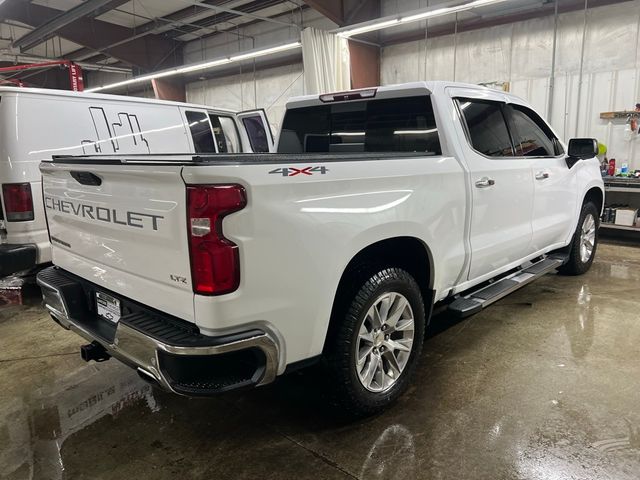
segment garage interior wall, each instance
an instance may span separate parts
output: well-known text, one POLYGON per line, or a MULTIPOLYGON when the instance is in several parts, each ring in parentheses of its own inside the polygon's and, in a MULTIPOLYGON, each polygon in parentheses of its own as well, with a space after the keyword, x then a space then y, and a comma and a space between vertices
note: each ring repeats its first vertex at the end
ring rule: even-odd
POLYGON ((239 111, 264 107, 274 132, 278 131, 285 109, 286 102, 289 97, 304 94, 304 84, 302 62, 295 64, 237 74, 188 84, 186 88, 187 102, 208 105, 221 108, 226 108, 239 111))
POLYGON ((633 110, 638 101, 640 84, 638 51, 640 16, 640 1, 633 1, 610 6, 588 9, 586 16, 586 32, 584 10, 559 15, 557 25, 557 46, 552 103, 549 102, 555 20, 553 16, 479 30, 434 38, 425 40, 389 46, 382 49, 381 60, 381 83, 388 84, 428 79, 454 80, 472 83, 509 83, 511 92, 527 100, 548 119, 562 139, 582 136, 595 137, 608 147, 608 158, 614 157, 619 162, 629 162, 629 168, 640 168, 640 135, 625 135, 625 120, 606 121, 599 118, 601 112, 619 110, 633 110), (584 59, 581 72, 583 33, 584 32, 584 59))
MULTIPOLYGON (((278 130, 284 113, 286 101, 289 97, 304 94, 304 83, 302 57, 300 51, 293 60, 283 61, 284 65, 253 70, 249 65, 231 75, 220 76, 191 83, 186 85, 187 102, 203 104, 236 110, 244 110, 256 108, 264 108, 274 131, 278 130)), ((190 63, 209 59, 213 54, 217 57, 262 47, 277 45, 300 40, 300 29, 293 24, 328 30, 336 29, 337 25, 311 8, 301 11, 296 11, 289 15, 278 16, 278 20, 292 23, 291 27, 263 22, 240 29, 230 34, 212 36, 202 41, 191 42, 184 48, 184 63, 190 63)))

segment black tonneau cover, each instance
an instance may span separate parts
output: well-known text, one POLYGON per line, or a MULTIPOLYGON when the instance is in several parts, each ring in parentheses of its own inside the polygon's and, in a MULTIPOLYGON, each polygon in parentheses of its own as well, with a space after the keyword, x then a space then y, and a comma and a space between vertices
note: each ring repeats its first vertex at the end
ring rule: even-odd
POLYGON ((73 156, 65 155, 53 156, 52 163, 65 164, 152 164, 217 165, 247 165, 276 164, 340 162, 362 160, 390 160, 434 155, 423 152, 362 152, 354 153, 336 152, 334 153, 293 153, 289 154, 277 153, 200 154, 194 155, 181 153, 167 154, 133 154, 119 155, 115 154, 101 155, 79 155, 73 156))

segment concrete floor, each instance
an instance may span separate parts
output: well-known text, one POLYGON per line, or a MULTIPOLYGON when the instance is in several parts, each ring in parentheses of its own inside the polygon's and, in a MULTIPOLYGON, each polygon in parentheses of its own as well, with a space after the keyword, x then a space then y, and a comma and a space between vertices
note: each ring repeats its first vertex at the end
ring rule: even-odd
POLYGON ((336 419, 314 387, 314 371, 291 375, 268 387, 206 400, 188 400, 150 389, 136 374, 114 360, 101 364, 84 364, 77 351, 82 340, 52 323, 35 299, 30 306, 5 308, 0 313, 0 479, 246 478, 395 479, 545 479, 640 479, 640 248, 603 245, 589 274, 581 277, 546 276, 460 324, 442 315, 433 320, 414 386, 392 409, 376 417, 350 424, 336 419))

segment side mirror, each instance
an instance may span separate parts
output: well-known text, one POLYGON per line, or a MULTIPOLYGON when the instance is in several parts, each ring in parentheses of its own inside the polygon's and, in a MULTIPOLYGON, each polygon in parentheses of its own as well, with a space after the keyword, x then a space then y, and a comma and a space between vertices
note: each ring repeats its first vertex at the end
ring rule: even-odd
POLYGON ((568 146, 568 152, 567 165, 571 168, 577 161, 596 157, 599 151, 597 139, 587 138, 575 138, 570 140, 568 146))

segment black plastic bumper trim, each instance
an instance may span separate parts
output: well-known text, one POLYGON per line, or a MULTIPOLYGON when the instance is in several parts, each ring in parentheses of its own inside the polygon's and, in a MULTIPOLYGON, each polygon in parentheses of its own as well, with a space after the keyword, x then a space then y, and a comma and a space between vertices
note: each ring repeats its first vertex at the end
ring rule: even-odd
POLYGON ((36 266, 37 256, 37 248, 35 244, 0 244, 0 277, 2 277, 16 273, 29 270, 36 266))

